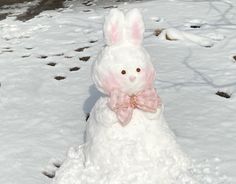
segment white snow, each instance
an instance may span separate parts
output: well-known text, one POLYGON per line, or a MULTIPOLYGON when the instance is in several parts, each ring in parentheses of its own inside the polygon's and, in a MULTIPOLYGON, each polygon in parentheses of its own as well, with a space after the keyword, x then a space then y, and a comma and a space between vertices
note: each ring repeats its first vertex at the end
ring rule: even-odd
MULTIPOLYGON (((0 110, 1 114, 0 119, 0 149, 0 168, 1 174, 0 183, 9 184, 32 184, 50 183, 52 181, 41 173, 53 159, 64 159, 69 147, 77 146, 83 143, 86 113, 90 111, 96 100, 100 95, 92 85, 90 77, 90 68, 98 52, 103 46, 102 28, 104 15, 110 10, 102 8, 111 4, 103 2, 97 6, 81 6, 77 1, 68 2, 69 7, 61 11, 47 11, 27 22, 15 21, 13 17, 0 21, 0 110), (78 59, 85 56, 90 56, 89 60, 85 62, 78 59), (59 81, 53 78, 58 75, 67 77, 59 81), (76 52, 75 49, 90 46, 82 52, 76 52), (81 69, 72 72, 68 69, 77 66, 81 69), (49 62, 56 62, 56 66, 48 66, 49 62), (88 9, 92 10, 89 12, 82 11, 88 9), (93 43, 89 41, 98 41, 93 43)), ((119 8, 126 10, 136 7, 143 11, 146 27, 144 45, 152 57, 153 63, 157 71, 156 86, 165 105, 165 116, 179 143, 189 156, 195 160, 197 166, 196 171, 205 183, 236 183, 236 161, 235 156, 236 150, 235 101, 236 79, 236 66, 231 57, 235 55, 236 35, 235 1, 161 1, 145 1, 133 3, 118 4, 119 8), (156 28, 173 28, 211 39, 215 43, 211 48, 202 47, 197 44, 190 44, 184 40, 178 41, 161 40, 152 34, 156 28), (232 94, 230 99, 223 98, 214 94, 218 91, 223 91, 232 94), (187 23, 201 26, 197 29, 186 27, 187 23)))

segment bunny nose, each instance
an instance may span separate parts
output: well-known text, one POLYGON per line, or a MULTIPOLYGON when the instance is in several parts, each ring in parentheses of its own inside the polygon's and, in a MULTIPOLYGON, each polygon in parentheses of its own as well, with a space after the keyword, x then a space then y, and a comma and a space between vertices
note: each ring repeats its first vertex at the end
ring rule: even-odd
POLYGON ((132 82, 137 78, 134 76, 129 76, 129 80, 132 82))

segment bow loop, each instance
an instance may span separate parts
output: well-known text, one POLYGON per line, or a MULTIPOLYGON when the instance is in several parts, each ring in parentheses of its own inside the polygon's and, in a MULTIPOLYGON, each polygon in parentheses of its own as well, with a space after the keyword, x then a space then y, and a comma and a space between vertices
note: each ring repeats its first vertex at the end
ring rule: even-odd
POLYGON ((144 111, 152 112, 156 112, 156 110, 160 105, 161 100, 159 96, 158 97, 156 90, 154 88, 150 88, 152 89, 149 89, 142 91, 138 94, 137 95, 137 108, 138 108, 144 111))

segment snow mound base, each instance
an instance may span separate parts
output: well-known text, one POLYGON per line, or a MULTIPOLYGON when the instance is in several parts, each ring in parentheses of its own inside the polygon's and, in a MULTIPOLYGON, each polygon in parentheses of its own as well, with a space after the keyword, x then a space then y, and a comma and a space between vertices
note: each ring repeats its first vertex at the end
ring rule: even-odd
MULTIPOLYGON (((57 173, 55 178, 53 184, 112 184, 144 184, 142 183, 151 184, 159 184, 157 183, 168 184, 172 183, 181 184, 193 184, 198 183, 189 176, 192 171, 187 172, 185 171, 181 172, 172 165, 176 164, 171 163, 171 159, 168 159, 169 164, 165 160, 161 159, 157 161, 159 164, 148 162, 145 157, 141 162, 137 162, 132 168, 128 163, 122 169, 115 166, 110 166, 114 169, 112 171, 111 168, 103 169, 97 167, 90 163, 83 164, 85 160, 83 152, 84 146, 81 146, 77 148, 71 148, 68 153, 67 158, 60 169, 57 173)), ((172 158, 174 163, 174 158, 172 158)))

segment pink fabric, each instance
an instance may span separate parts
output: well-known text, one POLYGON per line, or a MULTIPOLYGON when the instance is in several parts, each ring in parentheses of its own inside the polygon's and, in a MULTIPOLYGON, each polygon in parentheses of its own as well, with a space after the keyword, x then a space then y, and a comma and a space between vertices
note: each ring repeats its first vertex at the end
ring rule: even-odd
POLYGON ((122 126, 126 126, 130 121, 132 117, 133 111, 133 109, 137 108, 144 111, 149 112, 156 112, 157 108, 161 106, 161 102, 160 98, 157 94, 156 90, 154 88, 150 88, 140 92, 135 95, 131 96, 128 95, 118 90, 113 90, 111 93, 110 98, 108 102, 108 106, 115 112, 116 112, 117 117, 120 122, 122 126))
POLYGON ((119 38, 118 32, 118 28, 116 24, 112 24, 111 29, 110 35, 111 34, 110 36, 112 45, 113 43, 114 45, 117 41, 118 43, 118 36, 119 38))

